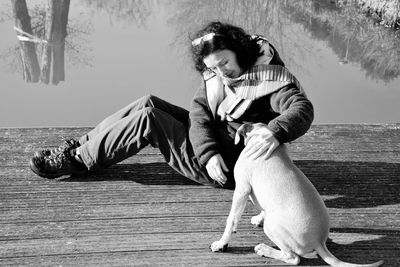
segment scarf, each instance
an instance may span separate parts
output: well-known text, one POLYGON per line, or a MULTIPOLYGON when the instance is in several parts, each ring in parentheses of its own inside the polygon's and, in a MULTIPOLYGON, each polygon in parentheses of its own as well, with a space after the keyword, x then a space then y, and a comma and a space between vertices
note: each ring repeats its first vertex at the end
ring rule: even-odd
POLYGON ((240 76, 234 79, 224 78, 217 76, 210 78, 206 81, 206 92, 209 105, 214 117, 218 114, 222 120, 226 120, 231 121, 240 118, 250 106, 253 101, 277 91, 287 85, 293 83, 303 92, 302 88, 295 76, 291 74, 287 68, 279 65, 268 65, 273 56, 273 51, 267 42, 263 41, 262 48, 264 55, 259 58, 253 67, 249 69, 240 76))

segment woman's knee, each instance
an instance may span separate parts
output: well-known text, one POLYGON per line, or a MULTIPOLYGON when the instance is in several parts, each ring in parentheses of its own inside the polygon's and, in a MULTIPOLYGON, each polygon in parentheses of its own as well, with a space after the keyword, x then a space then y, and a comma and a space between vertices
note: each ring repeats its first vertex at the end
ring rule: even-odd
POLYGON ((155 107, 155 106, 154 102, 158 100, 159 98, 151 94, 146 94, 148 95, 145 95, 140 99, 142 103, 143 103, 145 107, 155 107))
POLYGON ((162 123, 162 124, 166 123, 170 123, 171 118, 161 110, 155 107, 151 106, 147 106, 138 111, 140 117, 144 118, 147 120, 148 120, 153 123, 162 123))

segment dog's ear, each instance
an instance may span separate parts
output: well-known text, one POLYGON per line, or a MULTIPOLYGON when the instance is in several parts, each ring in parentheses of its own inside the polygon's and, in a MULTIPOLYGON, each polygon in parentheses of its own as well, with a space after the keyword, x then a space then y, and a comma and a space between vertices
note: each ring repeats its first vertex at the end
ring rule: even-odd
POLYGON ((244 123, 246 124, 243 124, 237 129, 234 140, 234 144, 236 145, 240 142, 240 138, 242 134, 244 138, 246 138, 246 134, 253 129, 253 125, 244 123))

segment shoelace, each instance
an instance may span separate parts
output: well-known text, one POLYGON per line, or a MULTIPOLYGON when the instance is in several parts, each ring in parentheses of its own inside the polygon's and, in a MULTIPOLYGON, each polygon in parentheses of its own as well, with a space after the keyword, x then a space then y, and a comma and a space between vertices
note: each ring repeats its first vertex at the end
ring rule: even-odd
POLYGON ((50 157, 55 155, 53 154, 56 154, 63 153, 66 149, 77 146, 76 145, 77 140, 76 142, 73 138, 69 139, 64 138, 64 144, 54 149, 50 150, 47 150, 51 153, 47 153, 47 155, 45 156, 50 157))
POLYGON ((64 164, 68 164, 69 163, 69 159, 67 155, 68 152, 69 154, 69 151, 65 151, 65 149, 63 152, 52 155, 47 158, 48 161, 50 161, 50 165, 55 167, 61 169, 63 168, 64 164))

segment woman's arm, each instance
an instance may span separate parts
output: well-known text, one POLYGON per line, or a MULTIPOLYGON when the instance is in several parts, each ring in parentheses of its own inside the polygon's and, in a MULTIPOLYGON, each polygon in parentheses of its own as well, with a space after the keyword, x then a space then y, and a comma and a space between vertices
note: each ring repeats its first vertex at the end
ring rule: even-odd
POLYGON ((189 116, 190 120, 189 138, 194 150, 195 155, 199 158, 201 164, 205 166, 210 177, 222 186, 226 183, 227 179, 224 173, 229 171, 222 157, 219 152, 219 146, 216 140, 214 132, 214 118, 208 106, 208 103, 206 97, 205 88, 203 87, 198 90, 191 104, 189 116))
POLYGON ((270 95, 270 104, 273 111, 279 114, 276 118, 272 120, 267 124, 259 124, 247 135, 248 141, 243 152, 247 157, 255 159, 259 157, 267 159, 278 146, 282 143, 288 142, 296 139, 305 133, 310 127, 314 116, 312 104, 302 92, 295 85, 289 85, 270 95))
POLYGON ((274 135, 280 143, 286 143, 294 140, 305 134, 310 127, 314 118, 314 112, 313 105, 302 91, 294 85, 291 84, 272 94, 270 98, 271 109, 280 115, 268 123, 268 127, 274 134, 274 135))
POLYGON ((219 146, 216 140, 214 129, 214 118, 211 111, 208 106, 206 95, 205 87, 201 87, 196 93, 191 103, 189 115, 190 120, 189 137, 191 143, 193 147, 195 155, 199 158, 201 164, 205 166, 208 160, 214 155, 219 153, 219 146))

